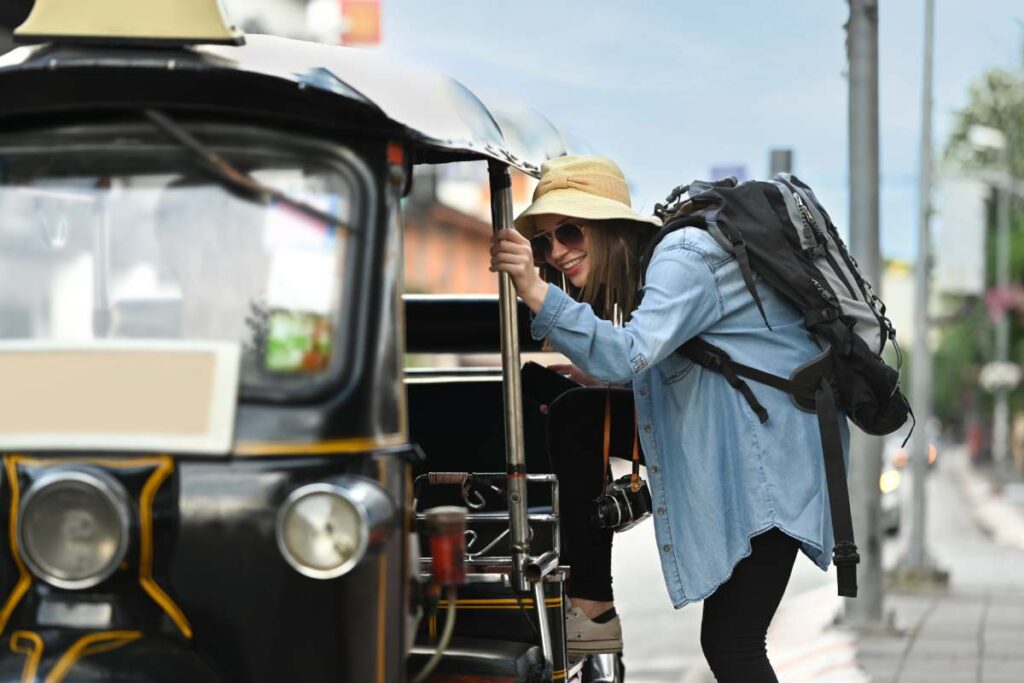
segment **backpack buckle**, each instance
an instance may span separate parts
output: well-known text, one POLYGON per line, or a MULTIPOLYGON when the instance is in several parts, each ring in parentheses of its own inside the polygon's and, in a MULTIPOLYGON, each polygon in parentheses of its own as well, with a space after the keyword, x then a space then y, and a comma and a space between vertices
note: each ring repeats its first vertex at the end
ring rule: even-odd
POLYGON ((859 563, 860 558, 855 543, 848 541, 842 541, 835 544, 833 555, 833 564, 838 567, 855 565, 859 563))
POLYGON ((721 372, 723 365, 723 361, 721 357, 712 353, 706 352, 701 355, 701 360, 697 363, 704 367, 717 372, 721 372))

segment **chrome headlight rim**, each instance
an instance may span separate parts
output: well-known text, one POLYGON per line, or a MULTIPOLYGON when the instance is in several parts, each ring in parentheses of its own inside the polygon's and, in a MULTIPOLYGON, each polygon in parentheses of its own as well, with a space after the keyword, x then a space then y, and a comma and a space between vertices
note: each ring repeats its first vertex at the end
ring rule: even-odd
POLYGON ((275 527, 275 535, 279 551, 288 564, 305 577, 321 580, 327 580, 340 577, 348 573, 361 562, 368 550, 371 525, 370 513, 362 500, 362 496, 354 495, 350 488, 338 483, 318 482, 299 486, 288 495, 280 507, 277 516, 275 527), (356 550, 348 560, 331 569, 320 569, 301 562, 290 550, 285 539, 285 522, 288 514, 298 502, 305 498, 317 494, 329 494, 340 498, 353 507, 359 520, 359 542, 356 550))
POLYGON ((61 469, 44 473, 33 480, 19 502, 16 535, 21 559, 32 574, 41 581, 58 588, 69 590, 81 590, 91 588, 105 581, 116 572, 125 559, 130 543, 131 521, 132 517, 128 494, 122 484, 113 477, 99 470, 61 469), (102 570, 80 579, 69 579, 56 576, 49 570, 39 564, 29 551, 30 544, 26 542, 26 531, 25 526, 26 512, 33 500, 52 486, 71 482, 94 488, 114 509, 118 523, 119 539, 117 550, 102 570))

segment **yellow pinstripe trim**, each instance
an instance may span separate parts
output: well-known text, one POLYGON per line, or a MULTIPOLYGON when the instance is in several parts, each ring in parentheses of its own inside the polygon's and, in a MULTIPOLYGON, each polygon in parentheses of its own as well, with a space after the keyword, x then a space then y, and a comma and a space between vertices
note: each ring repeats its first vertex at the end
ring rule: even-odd
POLYGON ((561 669, 563 670, 554 671, 552 675, 552 680, 554 681, 565 680, 567 673, 565 669, 561 669))
MULTIPOLYGON (((456 599, 456 609, 517 609, 521 607, 526 607, 530 608, 534 607, 534 602, 533 598, 525 598, 521 600, 511 599, 456 599)), ((562 598, 547 598, 545 601, 545 607, 560 607, 562 604, 562 598)), ((438 607, 448 607, 449 601, 441 599, 438 604, 438 607)))
POLYGON ((44 683, 60 683, 78 660, 91 654, 97 654, 115 649, 142 637, 142 633, 138 631, 108 631, 88 634, 78 639, 61 657, 44 681, 44 683))
MULTIPOLYGON (((519 599, 513 598, 458 598, 455 603, 460 604, 513 604, 524 603, 530 605, 534 603, 534 598, 529 597, 519 599)), ((550 603, 555 602, 560 604, 563 599, 559 597, 553 597, 549 598, 545 598, 545 603, 550 603)))
POLYGON ((144 485, 139 500, 140 565, 139 570, 139 581, 143 589, 165 612, 178 627, 186 638, 192 639, 192 632, 189 622, 179 607, 160 587, 152 577, 153 550, 152 507, 157 492, 162 484, 174 470, 174 460, 168 455, 119 459, 109 458, 35 458, 22 455, 12 455, 4 457, 9 479, 12 483, 12 499, 10 541, 13 555, 18 566, 20 578, 0 613, 0 633, 2 633, 12 612, 31 584, 31 577, 21 560, 17 545, 16 532, 18 495, 17 466, 19 462, 29 466, 42 467, 70 464, 89 464, 110 468, 122 468, 156 466, 154 471, 144 485))
POLYGON ((14 610, 31 585, 32 577, 20 556, 17 538, 17 529, 18 511, 20 492, 17 471, 17 456, 8 456, 4 458, 8 481, 11 491, 11 506, 9 518, 9 542, 13 558, 18 570, 19 578, 0 611, 0 634, 2 634, 14 610))
POLYGON ((160 587, 152 577, 153 552, 152 523, 152 506, 157 492, 162 484, 174 471, 174 461, 168 456, 160 456, 160 463, 143 487, 140 497, 139 509, 140 523, 140 557, 139 578, 140 584, 145 591, 168 615, 186 638, 191 639, 193 635, 190 624, 180 608, 160 587))
POLYGON ((19 463, 34 467, 46 467, 70 464, 89 464, 112 468, 121 468, 140 467, 158 465, 170 456, 151 456, 119 459, 113 458, 40 458, 16 454, 8 457, 14 458, 19 463))
POLYGON ((428 622, 428 636, 432 638, 437 638, 437 619, 436 615, 430 615, 428 622))
POLYGON ((17 654, 27 655, 22 672, 22 683, 35 683, 37 670, 44 650, 44 643, 41 637, 35 632, 23 630, 18 630, 12 634, 9 644, 11 651, 17 654), (25 638, 31 642, 31 648, 23 648, 18 643, 20 638, 25 638))
POLYGON ((409 442, 406 434, 398 433, 376 437, 360 437, 305 443, 260 442, 240 442, 236 444, 233 453, 238 456, 257 457, 261 456, 302 455, 312 454, 321 455, 360 453, 376 449, 402 445, 409 442))

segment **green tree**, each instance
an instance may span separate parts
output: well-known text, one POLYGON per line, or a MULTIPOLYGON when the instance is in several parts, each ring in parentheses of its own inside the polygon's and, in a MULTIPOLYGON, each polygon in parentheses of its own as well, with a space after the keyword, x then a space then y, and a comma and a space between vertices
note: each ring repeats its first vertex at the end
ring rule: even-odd
MULTIPOLYGON (((995 171, 1000 167, 999 153, 995 150, 978 148, 969 142, 968 133, 972 126, 981 125, 998 129, 1006 136, 1008 160, 1012 175, 1020 182, 1024 182, 1024 70, 997 69, 986 72, 970 86, 968 104, 956 114, 956 122, 945 149, 945 163, 954 169, 968 172, 995 171)), ((939 346, 935 359, 935 413, 947 424, 956 424, 983 409, 989 415, 990 398, 980 392, 977 379, 981 366, 993 358, 993 328, 983 302, 977 306, 964 308, 965 313, 941 329, 939 346)), ((1024 219, 1019 208, 1024 204, 1018 199, 1012 202, 1011 239, 1011 282, 1021 283, 1024 272, 1024 219)), ((987 242, 987 282, 989 287, 995 286, 996 260, 996 192, 989 205, 989 232, 987 242)), ((1024 361, 1024 309, 1011 314, 1011 358, 1018 362, 1024 361)), ((1023 409, 1022 391, 1018 390, 1011 397, 1011 408, 1015 411, 1023 409)))

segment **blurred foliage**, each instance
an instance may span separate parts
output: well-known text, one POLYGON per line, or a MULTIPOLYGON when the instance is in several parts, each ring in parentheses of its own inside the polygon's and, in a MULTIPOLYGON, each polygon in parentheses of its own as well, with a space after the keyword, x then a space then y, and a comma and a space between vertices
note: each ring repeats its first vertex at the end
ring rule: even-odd
POLYGON ((966 310, 963 317, 950 326, 941 330, 940 342, 933 359, 935 371, 933 377, 934 413, 945 425, 963 427, 963 419, 985 411, 990 397, 980 388, 978 377, 981 367, 993 356, 993 330, 983 303, 966 310))
MULTIPOLYGON (((988 414, 992 399, 978 385, 978 374, 985 363, 994 358, 994 327, 983 300, 972 306, 963 306, 957 301, 945 301, 949 309, 961 309, 961 314, 939 328, 940 341, 934 359, 934 413, 949 427, 963 427, 972 416, 988 414)), ((945 163, 954 169, 972 172, 999 172, 1001 163, 998 150, 976 148, 967 138, 971 126, 980 125, 998 129, 1006 136, 1008 160, 1012 174, 1020 182, 1024 182, 1024 68, 1016 70, 997 69, 986 72, 970 86, 968 104, 956 114, 956 123, 945 149, 945 163)), ((1011 226, 1011 282, 1020 284, 1024 273, 1024 201, 1018 198, 1013 204, 1011 226)), ((995 285, 996 261, 997 194, 993 192, 988 206, 987 271, 986 281, 990 288, 995 285)), ((1024 326, 1021 319, 1022 311, 1011 314, 1011 361, 1024 362, 1024 326)), ((1011 397, 1011 411, 1024 410, 1024 396, 1019 388, 1011 397)))
POLYGON ((990 149, 980 149, 971 144, 967 138, 970 127, 978 125, 991 127, 1003 132, 1008 139, 1010 164, 1014 176, 1019 179, 1024 178, 1024 69, 1014 71, 995 69, 986 73, 970 86, 968 104, 956 114, 956 122, 945 151, 946 159, 957 167, 971 169, 998 169, 998 151, 990 149))

